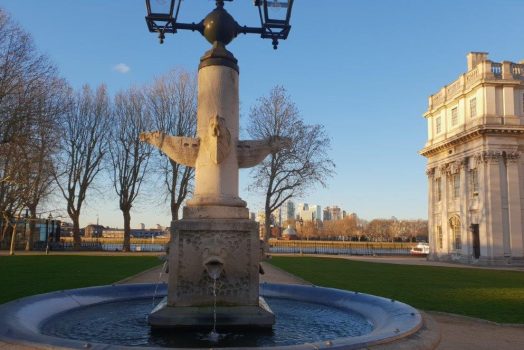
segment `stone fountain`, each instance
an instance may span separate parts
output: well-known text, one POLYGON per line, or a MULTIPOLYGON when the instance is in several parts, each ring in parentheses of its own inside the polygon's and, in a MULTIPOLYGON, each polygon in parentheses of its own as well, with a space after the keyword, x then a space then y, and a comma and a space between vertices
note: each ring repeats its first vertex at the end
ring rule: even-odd
POLYGON ((159 131, 143 133, 140 139, 155 146, 175 162, 195 168, 195 189, 193 197, 183 209, 183 219, 172 223, 169 251, 168 299, 149 316, 149 323, 154 327, 188 327, 213 325, 213 306, 216 302, 216 326, 271 327, 274 323, 274 315, 259 296, 259 261, 262 254, 257 223, 249 219, 249 212, 244 201, 238 195, 239 168, 248 168, 256 165, 272 152, 278 152, 285 143, 282 139, 252 140, 239 140, 239 70, 235 56, 224 47, 234 37, 224 34, 234 21, 220 5, 204 19, 204 35, 213 46, 201 59, 198 72, 197 138, 166 135, 159 131), (211 287, 215 282, 219 287, 215 297, 211 287))

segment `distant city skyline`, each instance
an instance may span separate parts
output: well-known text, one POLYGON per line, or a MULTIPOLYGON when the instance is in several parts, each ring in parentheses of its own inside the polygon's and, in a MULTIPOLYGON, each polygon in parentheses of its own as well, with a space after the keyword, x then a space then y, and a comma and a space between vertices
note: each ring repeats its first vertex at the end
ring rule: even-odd
MULTIPOLYGON (((228 46, 240 63, 241 131, 244 135, 250 108, 275 85, 284 85, 307 124, 322 123, 332 140, 331 156, 338 167, 325 188, 313 188, 294 202, 319 203, 323 207, 334 204, 357 214, 364 219, 396 217, 406 219, 427 218, 427 178, 424 172, 426 160, 416 152, 423 148, 427 138, 426 122, 423 116, 428 106, 428 97, 464 72, 466 54, 471 51, 489 52, 494 61, 507 60, 517 62, 524 59, 524 53, 519 44, 524 36, 524 28, 519 25, 524 8, 524 0, 500 0, 495 3, 487 0, 364 1, 333 0, 326 2, 295 1, 290 37, 273 50, 270 41, 243 34, 228 46)), ((62 76, 76 89, 87 83, 93 86, 105 83, 110 93, 151 82, 154 78, 174 68, 195 72, 200 57, 210 46, 198 33, 184 32, 167 36, 164 45, 159 45, 155 35, 148 32, 144 21, 145 7, 143 0, 81 1, 53 0, 0 0, 0 4, 33 38, 37 48, 55 62, 62 76)), ((81 225, 98 222, 113 227, 123 227, 123 219, 111 186, 103 183, 89 193, 88 202, 81 214, 81 225)), ((132 211, 132 227, 170 225, 169 207, 156 187, 149 186, 132 211)), ((211 1, 184 1, 179 18, 186 22, 200 21, 215 4, 211 1)), ((256 25, 258 14, 250 1, 232 1, 225 6, 241 24, 256 25)), ((251 180, 249 169, 240 174, 240 197, 247 201, 250 211, 256 212, 263 207, 264 197, 246 190, 251 180)), ((40 209, 46 217, 51 209, 54 216, 67 216, 63 200, 57 196, 40 209)))

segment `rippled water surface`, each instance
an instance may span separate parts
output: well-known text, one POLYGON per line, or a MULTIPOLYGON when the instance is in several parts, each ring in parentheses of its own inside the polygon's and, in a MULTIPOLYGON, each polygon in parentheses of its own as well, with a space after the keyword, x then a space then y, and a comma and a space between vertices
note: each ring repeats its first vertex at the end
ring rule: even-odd
POLYGON ((235 331, 219 332, 218 341, 206 331, 182 331, 176 332, 152 331, 147 322, 147 316, 153 308, 151 299, 141 299, 90 306, 67 312, 48 320, 42 330, 44 334, 60 337, 100 343, 137 346, 188 347, 270 346, 294 345, 309 342, 324 341, 337 338, 357 336, 369 333, 372 329, 372 325, 358 314, 323 305, 286 299, 265 297, 276 316, 276 323, 272 330, 260 331, 235 331))

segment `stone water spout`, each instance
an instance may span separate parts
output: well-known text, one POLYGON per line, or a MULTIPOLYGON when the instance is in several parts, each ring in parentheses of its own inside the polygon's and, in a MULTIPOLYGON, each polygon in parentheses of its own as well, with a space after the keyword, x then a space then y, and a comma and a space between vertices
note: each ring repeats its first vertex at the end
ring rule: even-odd
POLYGON ((222 258, 215 256, 209 258, 204 261, 204 266, 209 276, 214 280, 218 280, 220 277, 223 271, 224 266, 224 262, 222 258))

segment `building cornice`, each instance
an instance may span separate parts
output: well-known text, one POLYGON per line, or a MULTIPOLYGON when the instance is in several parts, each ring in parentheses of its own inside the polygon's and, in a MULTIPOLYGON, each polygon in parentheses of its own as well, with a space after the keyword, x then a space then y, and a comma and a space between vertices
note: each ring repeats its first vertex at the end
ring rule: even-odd
POLYGON ((504 134, 511 135, 524 134, 524 126, 504 126, 482 125, 472 128, 461 132, 440 142, 425 147, 418 153, 427 158, 428 158, 457 145, 462 144, 485 135, 500 135, 504 134))

